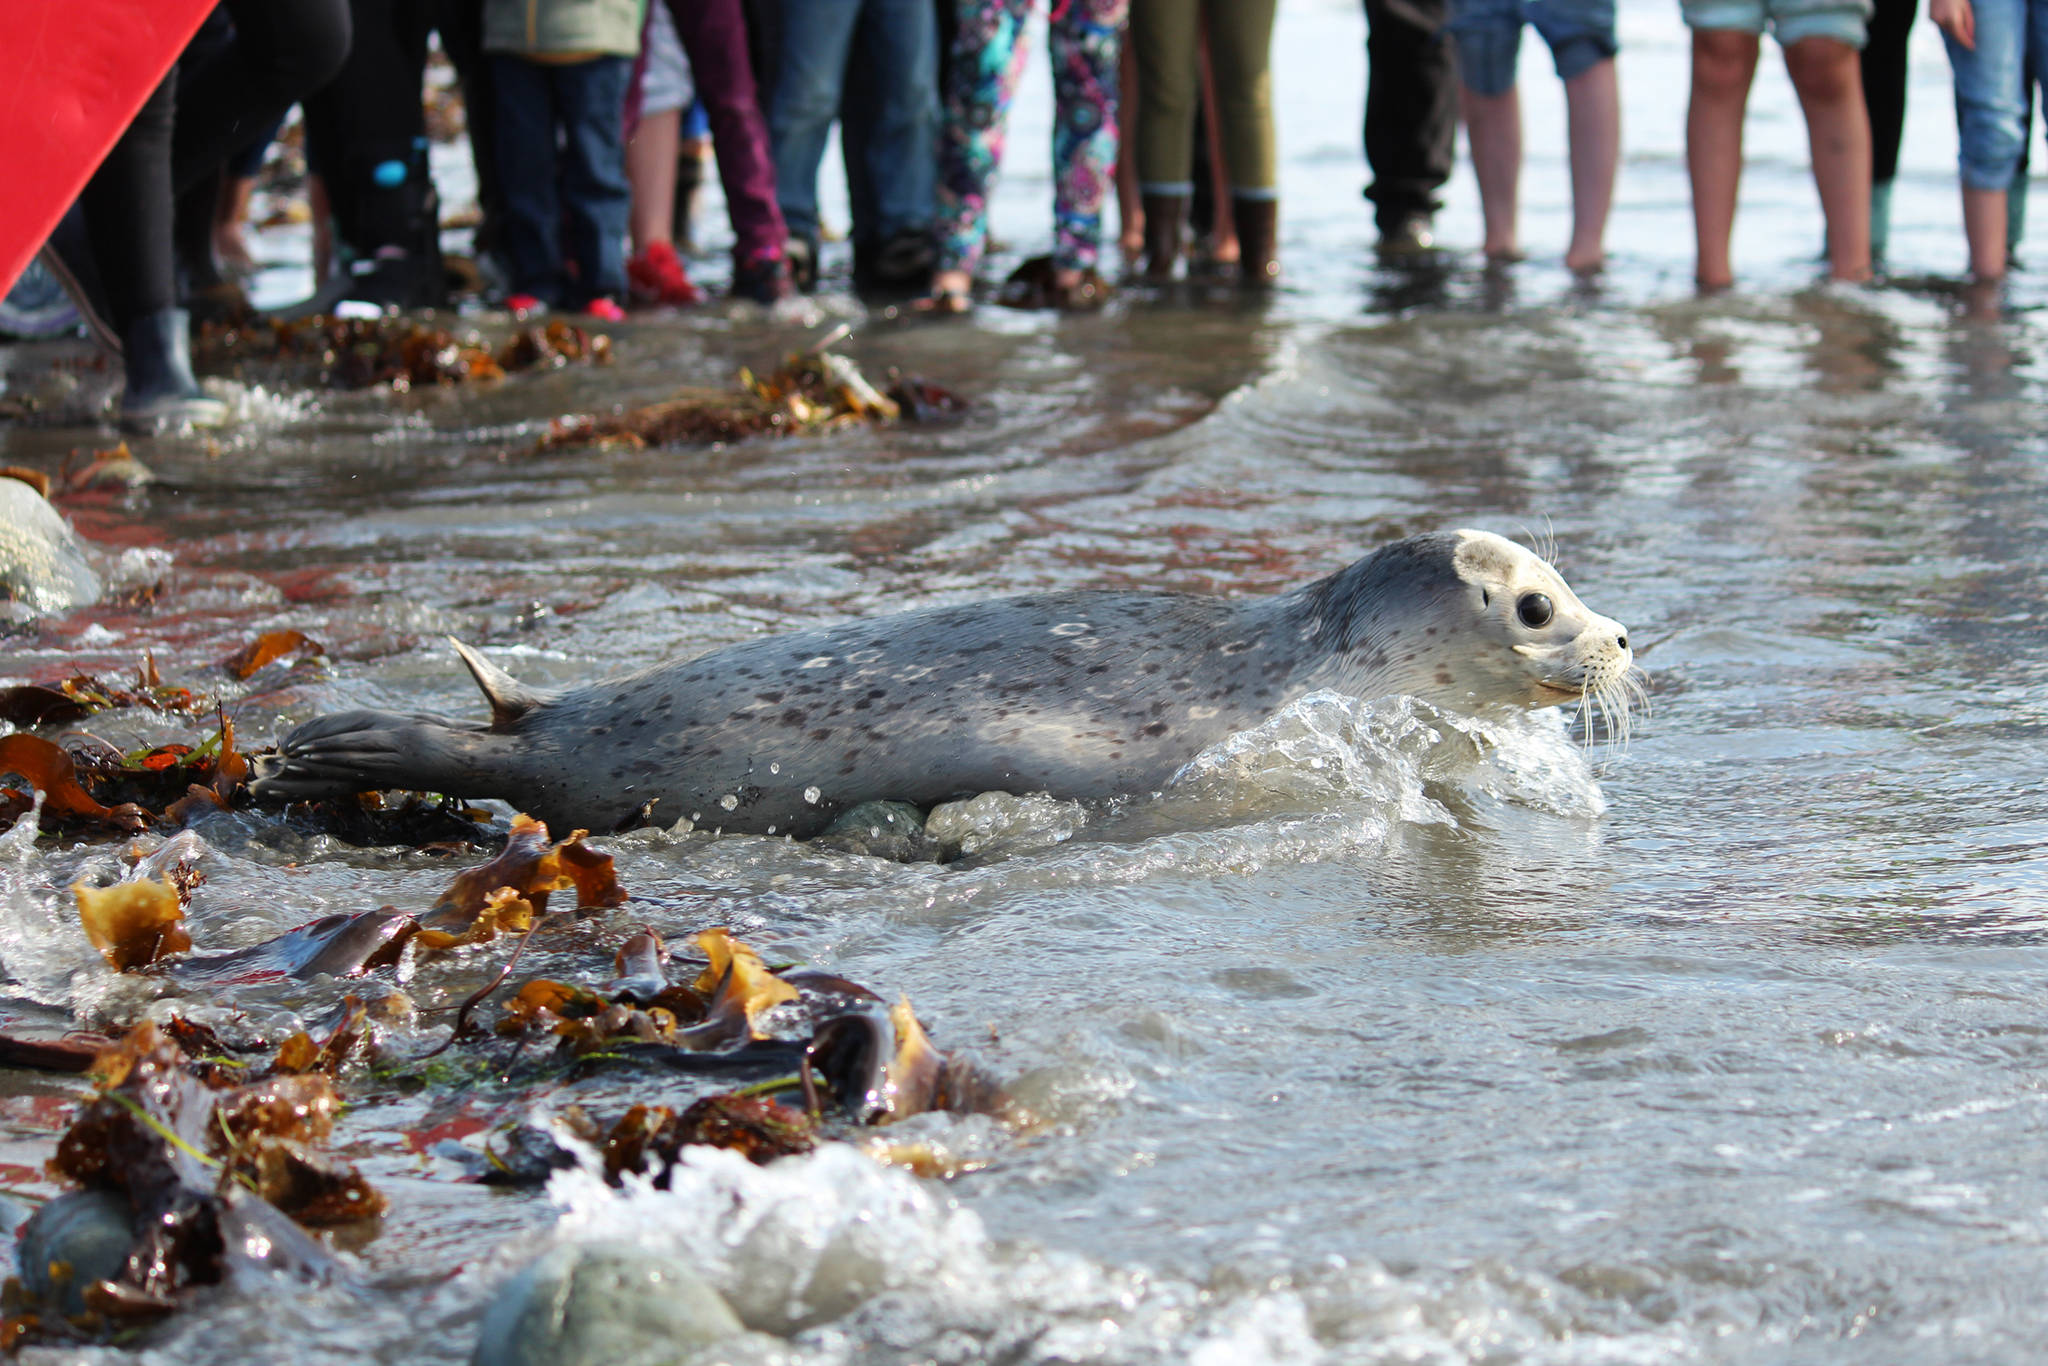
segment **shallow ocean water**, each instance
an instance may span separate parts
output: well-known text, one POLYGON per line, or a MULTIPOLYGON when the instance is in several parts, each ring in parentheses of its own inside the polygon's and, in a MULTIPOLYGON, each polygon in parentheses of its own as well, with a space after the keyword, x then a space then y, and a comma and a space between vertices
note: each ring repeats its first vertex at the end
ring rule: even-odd
MULTIPOLYGON (((1606 276, 1583 287, 1551 259, 1565 239, 1561 103, 1539 43, 1524 55, 1526 265, 1491 274, 1476 264, 1477 198, 1462 168, 1439 226, 1459 255, 1422 274, 1376 266, 1357 145, 1363 19, 1347 4, 1289 0, 1280 27, 1286 286, 1265 305, 1187 290, 1068 320, 984 310, 956 326, 889 325, 838 294, 782 316, 726 309, 619 327, 617 366, 519 378, 491 393, 247 398, 252 420, 220 444, 162 439, 137 450, 164 478, 142 496, 67 507, 115 583, 164 582, 154 607, 83 610, 0 642, 5 680, 124 670, 147 648, 175 682, 271 626, 298 626, 329 646, 331 667, 238 703, 244 736, 343 705, 482 713, 442 636, 456 633, 535 683, 583 679, 765 631, 1048 586, 1137 585, 1235 594, 1276 591, 1410 531, 1470 524, 1554 545, 1587 604, 1628 624, 1654 692, 1625 747, 1552 718, 1487 733, 1399 705, 1322 700, 1231 746, 1168 794, 1109 813, 1039 813, 962 865, 904 867, 772 841, 637 834, 605 840, 635 901, 591 931, 714 925, 914 1001, 941 1045, 969 1047, 1053 1121, 1024 1138, 936 1118, 917 1131, 987 1165, 935 1184, 836 1151, 760 1172, 706 1156, 671 1193, 491 1194, 403 1136, 453 1134, 513 1096, 383 1098, 356 1111, 343 1137, 394 1206, 344 1287, 229 1287, 156 1331, 142 1360, 464 1361, 487 1293, 550 1238, 625 1237, 680 1250, 731 1293, 805 1306, 778 1358, 801 1362, 1987 1362, 2037 1359, 2044 1311, 2048 826, 2041 275, 2021 272, 1998 319, 1964 318, 1946 59, 1922 25, 1887 287, 1823 287, 1801 121, 1773 51, 1755 92, 1733 294, 1694 298, 1682 144, 1686 41, 1672 5, 1623 5, 1626 154, 1606 276), (547 420, 758 367, 841 317, 860 322, 849 355, 922 373, 976 400, 962 424, 696 450, 532 455, 547 420), (849 1257, 867 1270, 870 1294, 834 1287, 849 1257)), ((227 947, 333 911, 428 903, 450 869, 416 855, 290 843, 253 818, 207 825, 194 936, 227 947)), ((102 1018, 148 995, 98 969, 66 921, 67 887, 117 852, 0 839, 0 954, 14 1002, 102 1018)), ((1021 255, 1045 236, 1047 81, 1039 62, 1019 114, 996 230, 1021 255)), ((40 1163, 63 1088, 32 1085, 0 1104, 0 1164, 40 1163)), ((101 436, 80 425, 0 429, 5 462, 48 464, 101 436)), ((421 1004, 461 998, 478 964, 413 979, 421 1004)), ((279 1024, 326 996, 241 1001, 279 1024)), ((27 348, 6 354, 9 385, 48 383, 27 348)))

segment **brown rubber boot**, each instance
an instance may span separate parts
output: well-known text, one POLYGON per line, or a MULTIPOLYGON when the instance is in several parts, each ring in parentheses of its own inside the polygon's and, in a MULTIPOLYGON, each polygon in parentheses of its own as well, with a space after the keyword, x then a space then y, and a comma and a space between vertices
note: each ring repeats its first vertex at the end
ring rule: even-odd
POLYGON ((1240 246, 1240 283, 1244 288, 1259 289, 1268 288, 1277 282, 1279 271, 1277 256, 1277 200, 1234 197, 1232 201, 1233 219, 1240 246))
POLYGON ((1142 273, 1148 281, 1161 282, 1172 280, 1182 253, 1183 234, 1189 202, 1188 196, 1148 194, 1141 196, 1144 215, 1144 251, 1142 273))

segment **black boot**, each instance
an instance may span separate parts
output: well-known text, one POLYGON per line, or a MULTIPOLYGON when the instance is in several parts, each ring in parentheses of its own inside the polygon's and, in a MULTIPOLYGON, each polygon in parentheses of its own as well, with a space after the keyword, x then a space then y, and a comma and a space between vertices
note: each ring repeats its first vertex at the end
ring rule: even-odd
POLYGON ((1277 255, 1277 199, 1233 197, 1232 203, 1234 224, 1240 247, 1240 284, 1247 289, 1266 289, 1276 283, 1279 275, 1277 255))
POLYGON ((1142 197, 1144 220, 1144 249, 1142 272, 1145 279, 1152 282, 1166 282, 1172 279, 1181 255, 1183 234, 1189 202, 1187 196, 1145 193, 1142 197))
POLYGON ((123 429, 147 435, 170 427, 216 427, 225 424, 229 416, 226 404, 203 393, 191 370, 189 319, 185 310, 173 307, 134 320, 124 335, 124 363, 126 375, 120 418, 123 429))

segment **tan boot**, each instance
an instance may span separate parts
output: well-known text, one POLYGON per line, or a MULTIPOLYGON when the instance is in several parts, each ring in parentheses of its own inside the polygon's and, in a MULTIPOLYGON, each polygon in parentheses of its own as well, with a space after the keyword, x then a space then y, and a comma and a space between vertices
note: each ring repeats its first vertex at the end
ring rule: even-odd
POLYGON ((1148 194, 1142 196, 1144 216, 1144 251, 1142 273, 1147 281, 1164 282, 1172 279, 1181 256, 1184 227, 1189 203, 1187 196, 1148 194))
POLYGON ((1233 219, 1240 246, 1240 282, 1243 287, 1253 289, 1269 288, 1277 281, 1279 274, 1277 255, 1277 200, 1234 197, 1232 201, 1233 219))

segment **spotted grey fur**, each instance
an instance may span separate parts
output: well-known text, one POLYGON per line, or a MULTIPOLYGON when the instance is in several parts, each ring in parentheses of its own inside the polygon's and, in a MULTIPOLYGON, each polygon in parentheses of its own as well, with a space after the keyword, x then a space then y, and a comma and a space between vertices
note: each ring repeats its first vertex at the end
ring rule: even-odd
POLYGON ((259 799, 296 799, 391 787, 506 799, 558 828, 618 829, 642 818, 741 832, 811 836, 858 802, 885 798, 922 805, 993 790, 1081 799, 1154 791, 1200 750, 1318 688, 1364 697, 1408 693, 1464 712, 1620 697, 1633 660, 1622 625, 1588 611, 1549 564, 1492 533, 1453 530, 1398 541, 1330 576, 1280 596, 1236 600, 1172 593, 1073 590, 928 609, 740 642, 679 662, 549 695, 532 691, 457 643, 493 708, 489 725, 361 710, 315 718, 292 731, 254 784, 259 799), (1539 630, 1517 617, 1532 593, 1545 596, 1555 614, 1539 630))

